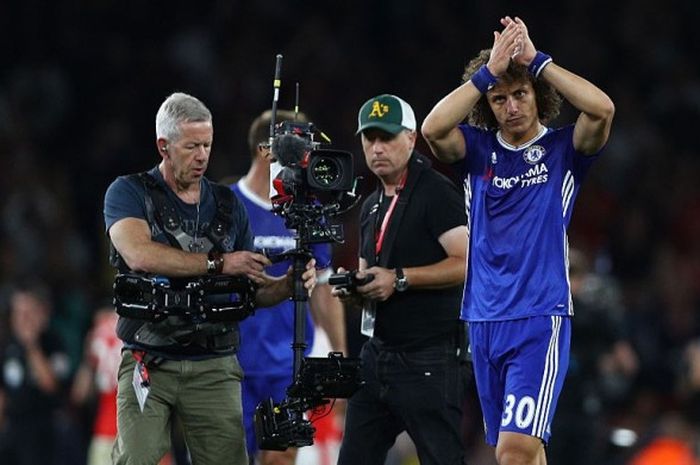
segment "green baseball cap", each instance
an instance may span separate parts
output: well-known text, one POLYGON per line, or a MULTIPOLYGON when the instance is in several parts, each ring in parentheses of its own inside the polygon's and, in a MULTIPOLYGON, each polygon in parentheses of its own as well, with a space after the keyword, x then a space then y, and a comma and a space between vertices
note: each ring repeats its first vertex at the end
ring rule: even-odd
POLYGON ((397 134, 403 130, 407 129, 412 131, 416 130, 416 121, 414 113, 410 105, 400 98, 394 95, 388 94, 383 94, 370 99, 363 104, 358 114, 358 127, 356 134, 368 128, 377 128, 393 134, 397 134))

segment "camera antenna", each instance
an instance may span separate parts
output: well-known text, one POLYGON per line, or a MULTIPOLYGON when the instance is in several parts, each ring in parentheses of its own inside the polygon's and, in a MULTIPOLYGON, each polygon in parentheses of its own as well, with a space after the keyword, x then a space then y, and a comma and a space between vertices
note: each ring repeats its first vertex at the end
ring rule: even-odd
POLYGON ((280 76, 281 74, 282 54, 277 54, 276 57, 275 70, 273 84, 273 99, 272 104, 270 124, 269 135, 269 142, 271 146, 274 139, 275 133, 276 116, 279 97, 279 93, 281 85, 281 80, 280 76))
POLYGON ((300 86, 299 82, 296 82, 295 89, 295 98, 294 117, 294 121, 296 122, 298 118, 299 108, 299 100, 300 86))

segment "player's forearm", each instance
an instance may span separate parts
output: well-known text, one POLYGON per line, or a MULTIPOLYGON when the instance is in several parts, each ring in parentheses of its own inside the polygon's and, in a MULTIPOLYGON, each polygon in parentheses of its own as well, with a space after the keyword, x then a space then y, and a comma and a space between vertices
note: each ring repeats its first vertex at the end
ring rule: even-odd
POLYGON ((421 127, 421 132, 428 143, 435 156, 443 162, 454 162, 463 156, 463 144, 460 144, 462 136, 457 127, 471 111, 482 94, 469 81, 454 90, 437 103, 426 117, 421 127))
POLYGON ((343 303, 337 298, 332 296, 331 291, 331 286, 327 284, 316 286, 311 296, 310 303, 310 308, 315 321, 325 332, 328 337, 332 350, 347 353, 347 346, 345 328, 345 313, 343 303))
POLYGON ((447 136, 449 132, 465 119, 467 115, 472 109, 481 95, 477 89, 469 81, 455 89, 439 101, 425 118, 421 128, 424 135, 430 140, 438 140, 447 136))
POLYGON ((340 315, 326 320, 323 328, 327 335, 331 345, 331 349, 336 352, 342 352, 343 354, 347 354, 347 340, 345 331, 344 312, 344 308, 342 304, 340 304, 341 311, 340 315))
POLYGON ((272 277, 266 275, 265 282, 256 292, 256 302, 258 307, 269 307, 275 305, 284 300, 291 297, 291 289, 288 276, 286 275, 279 277, 272 277))
POLYGON ((615 110, 613 102, 605 92, 587 80, 559 66, 555 63, 550 63, 543 70, 540 77, 555 88, 570 104, 593 120, 611 120, 615 110))

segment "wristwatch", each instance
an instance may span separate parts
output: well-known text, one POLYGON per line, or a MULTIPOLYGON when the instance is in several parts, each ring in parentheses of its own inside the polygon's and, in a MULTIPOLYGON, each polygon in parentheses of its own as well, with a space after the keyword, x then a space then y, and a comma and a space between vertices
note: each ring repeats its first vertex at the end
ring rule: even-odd
POLYGON ((221 274, 223 267, 224 261, 223 256, 220 252, 210 251, 207 256, 206 266, 208 274, 221 274))
POLYGON ((404 274, 403 269, 399 267, 395 268, 396 279, 395 277, 394 287, 397 291, 401 292, 405 291, 408 287, 408 282, 407 278, 404 274))

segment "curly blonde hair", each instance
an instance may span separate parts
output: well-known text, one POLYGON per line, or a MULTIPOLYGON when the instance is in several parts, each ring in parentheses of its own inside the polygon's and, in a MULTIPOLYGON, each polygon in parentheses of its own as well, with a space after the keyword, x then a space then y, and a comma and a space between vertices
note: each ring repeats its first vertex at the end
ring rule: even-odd
MULTIPOLYGON (((500 82, 510 83, 527 80, 532 84, 535 94, 539 120, 546 125, 559 115, 562 98, 553 87, 542 80, 536 80, 529 72, 526 66, 516 64, 511 61, 505 73, 498 78, 500 82)), ((489 129, 498 129, 498 124, 486 98, 480 98, 468 116, 468 124, 489 129)), ((479 68, 487 63, 490 57, 491 49, 484 49, 468 63, 462 76, 463 82, 467 82, 479 68)))

